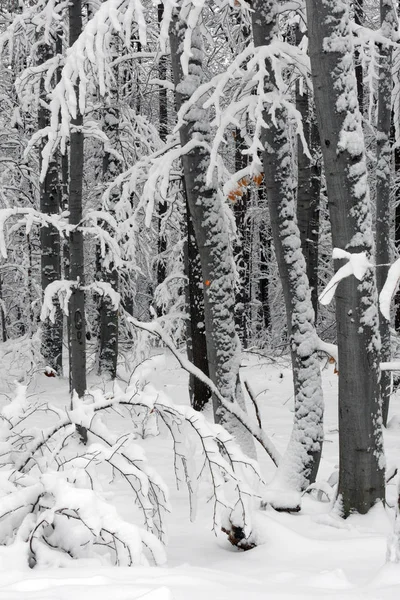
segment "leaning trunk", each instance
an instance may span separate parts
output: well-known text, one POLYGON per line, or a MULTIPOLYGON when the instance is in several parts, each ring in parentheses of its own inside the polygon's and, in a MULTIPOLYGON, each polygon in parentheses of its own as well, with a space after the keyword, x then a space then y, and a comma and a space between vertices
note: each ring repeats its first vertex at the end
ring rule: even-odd
MULTIPOLYGON (((209 152, 207 146, 210 134, 206 112, 200 103, 188 111, 179 132, 182 148, 191 143, 191 148, 182 157, 183 170, 188 204, 200 257, 202 271, 208 363, 210 376, 225 399, 229 402, 236 400, 244 406, 244 400, 239 377, 239 367, 241 355, 240 342, 235 331, 234 314, 234 272, 232 251, 229 240, 229 235, 222 200, 214 184, 208 185, 206 178, 207 167, 209 163, 209 152)), ((177 109, 202 82, 203 64, 203 52, 201 36, 198 30, 193 30, 191 55, 187 76, 183 74, 181 60, 186 24, 175 14, 171 24, 170 37, 172 66, 176 92, 177 109)), ((254 454, 254 444, 252 438, 244 429, 233 415, 223 407, 214 394, 213 403, 215 419, 236 435, 243 448, 249 453, 254 454)))

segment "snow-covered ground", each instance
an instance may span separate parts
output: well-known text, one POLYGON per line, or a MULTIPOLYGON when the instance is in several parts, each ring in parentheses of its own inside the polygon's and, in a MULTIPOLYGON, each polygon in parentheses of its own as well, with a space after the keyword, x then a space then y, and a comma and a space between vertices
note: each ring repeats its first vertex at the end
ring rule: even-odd
MULTIPOLYGON (((211 507, 206 504, 207 486, 201 486, 197 522, 190 523, 187 495, 184 488, 176 490, 170 438, 163 434, 143 439, 143 445, 151 465, 158 470, 170 488, 171 512, 168 516, 167 566, 161 567, 110 567, 94 561, 78 562, 73 568, 47 569, 29 569, 25 563, 25 555, 19 545, 0 547, 0 600, 130 600, 138 597, 147 600, 216 600, 333 599, 398 599, 400 592, 400 565, 385 564, 387 538, 392 529, 393 509, 377 506, 366 516, 355 515, 344 522, 330 512, 330 504, 310 496, 304 497, 302 511, 297 515, 280 514, 271 509, 257 512, 254 519, 259 546, 247 552, 238 551, 229 544, 222 532, 217 538, 212 531, 211 507)), ((259 400, 264 427, 280 451, 284 451, 291 429, 293 397, 291 375, 286 359, 273 361, 247 355, 243 360, 242 378, 248 379, 259 400)), ((325 422, 326 438, 319 479, 327 481, 337 467, 338 439, 336 410, 337 377, 329 364, 323 372, 326 409, 325 422)), ((152 375, 154 385, 163 388, 175 403, 187 403, 187 378, 172 356, 167 355, 165 365, 152 375)), ((59 404, 68 402, 67 379, 49 378, 39 371, 31 381, 29 393, 59 404)), ((384 437, 389 467, 400 463, 400 425, 395 417, 384 437)), ((1 402, 5 403, 12 394, 13 379, 20 375, 21 365, 8 362, 5 356, 0 382, 1 402)), ((132 497, 122 487, 108 496, 126 520, 137 520, 132 497)), ((263 477, 268 481, 274 471, 273 464, 260 447, 259 456, 263 477)), ((388 487, 388 503, 394 506, 396 482, 394 478, 388 487)), ((400 415, 400 396, 394 396, 390 416, 400 415)), ((104 386, 99 378, 91 377, 90 386, 104 386)), ((123 423, 116 417, 113 425, 122 427, 123 423)))

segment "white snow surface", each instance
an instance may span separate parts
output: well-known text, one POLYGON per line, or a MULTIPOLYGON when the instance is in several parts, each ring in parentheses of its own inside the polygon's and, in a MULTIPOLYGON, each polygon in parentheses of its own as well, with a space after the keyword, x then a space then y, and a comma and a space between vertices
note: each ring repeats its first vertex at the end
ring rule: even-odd
MULTIPOLYGON (((134 600, 205 600, 311 600, 397 600, 400 593, 400 564, 385 564, 387 541, 393 530, 396 478, 388 484, 388 507, 377 506, 366 516, 353 515, 344 522, 332 510, 326 496, 334 485, 338 459, 337 402, 337 377, 331 364, 322 373, 326 406, 325 421, 325 440, 319 477, 321 494, 316 485, 312 495, 303 495, 301 512, 293 515, 279 513, 270 508, 254 511, 253 524, 258 547, 247 552, 238 551, 228 543, 223 533, 215 537, 212 531, 212 507, 206 504, 209 490, 203 483, 199 485, 198 514, 196 522, 190 522, 188 499, 184 486, 178 491, 174 482, 173 463, 170 438, 163 433, 140 440, 149 461, 169 485, 171 512, 168 518, 167 565, 162 567, 111 567, 95 559, 70 561, 67 568, 29 568, 26 564, 26 545, 19 541, 10 546, 0 546, 0 600, 134 600)), ((282 454, 291 434, 293 403, 292 379, 288 359, 271 360, 247 356, 242 362, 242 372, 257 396, 264 427, 282 454)), ((166 361, 145 375, 157 389, 161 389, 177 404, 188 404, 187 375, 178 365, 176 359, 166 352, 166 361)), ((68 378, 49 378, 39 371, 28 387, 28 399, 32 393, 60 407, 68 403, 68 378)), ((22 362, 9 362, 6 343, 0 349, 0 407, 8 405, 13 382, 21 377, 22 362)), ((122 486, 107 497, 115 506, 122 518, 142 526, 132 508, 133 500, 122 486)), ((385 431, 385 446, 389 468, 400 465, 400 439, 396 427, 385 431)), ((276 469, 273 464, 259 445, 258 450, 261 471, 265 480, 270 482, 276 469)), ((392 401, 390 419, 400 413, 400 394, 395 394, 392 401)), ((89 382, 91 388, 111 385, 92 375, 89 382)), ((111 418, 114 428, 118 423, 118 415, 111 418)), ((121 376, 127 381, 130 375, 121 371, 121 376)), ((39 415, 36 424, 42 426, 39 415)))

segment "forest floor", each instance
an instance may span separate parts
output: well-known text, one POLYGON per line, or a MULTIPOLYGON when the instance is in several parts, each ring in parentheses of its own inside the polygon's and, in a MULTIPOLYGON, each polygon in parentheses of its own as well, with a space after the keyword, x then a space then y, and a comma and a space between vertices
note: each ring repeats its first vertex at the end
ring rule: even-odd
MULTIPOLYGON (((157 437, 148 437, 141 442, 151 465, 160 473, 169 486, 172 511, 168 516, 167 566, 161 567, 113 567, 102 564, 76 562, 75 568, 28 568, 18 546, 0 547, 0 600, 130 600, 138 598, 145 600, 276 600, 308 599, 354 600, 359 599, 398 600, 400 592, 400 565, 385 564, 387 540, 393 526, 393 509, 377 505, 367 516, 354 515, 345 521, 330 513, 330 504, 308 495, 304 497, 301 512, 295 515, 278 513, 271 509, 255 513, 255 525, 260 545, 249 552, 238 551, 229 544, 222 532, 217 538, 212 531, 211 507, 199 499, 198 517, 194 523, 190 523, 187 494, 184 489, 178 491, 175 486, 171 440, 164 434, 157 437)), ((242 378, 248 380, 258 397, 265 429, 282 453, 291 432, 293 398, 291 374, 286 358, 273 360, 247 355, 243 359, 242 378)), ((337 468, 338 458, 337 404, 337 379, 330 364, 322 372, 326 406, 325 421, 326 437, 319 479, 326 481, 337 468)), ((155 385, 164 389, 176 404, 188 403, 187 376, 172 357, 167 354, 164 367, 157 370, 152 377, 155 385)), ((68 380, 48 378, 39 371, 30 382, 29 394, 61 404, 68 402, 68 380)), ((400 394, 395 394, 391 406, 391 421, 385 435, 388 468, 400 463, 400 418, 400 394)), ((12 393, 13 383, 24 366, 13 360, 8 362, 3 350, 3 362, 0 384, 0 403, 7 402, 12 393)), ((135 520, 132 497, 121 487, 108 496, 126 520, 135 520)), ((263 476, 268 482, 275 468, 260 447, 259 456, 263 476)), ((394 506, 396 486, 394 478, 388 487, 388 504, 394 506)), ((98 377, 92 376, 89 382, 92 387, 105 385, 98 377)))

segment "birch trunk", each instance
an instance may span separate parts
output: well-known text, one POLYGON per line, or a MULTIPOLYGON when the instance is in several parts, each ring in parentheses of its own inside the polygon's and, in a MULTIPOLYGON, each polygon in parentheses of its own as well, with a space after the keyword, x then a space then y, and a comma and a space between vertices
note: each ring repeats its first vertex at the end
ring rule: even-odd
MULTIPOLYGON (((188 205, 193 224, 202 270, 208 364, 210 376, 222 395, 229 401, 237 400, 244 409, 244 400, 239 377, 239 368, 241 356, 241 349, 234 322, 234 271, 232 250, 230 245, 223 202, 215 186, 206 184, 206 173, 209 162, 209 153, 202 143, 209 141, 209 126, 206 112, 200 104, 195 106, 186 114, 185 121, 179 132, 182 147, 195 140, 199 143, 182 157, 182 162, 188 205)), ((203 52, 201 36, 197 30, 192 31, 192 44, 188 75, 184 76, 180 60, 183 52, 183 41, 186 25, 175 13, 170 30, 171 57, 176 94, 177 109, 195 91, 202 81, 203 73, 203 52)), ((222 407, 217 398, 213 396, 214 419, 236 436, 243 449, 252 456, 255 452, 253 439, 232 414, 222 407)))
MULTIPOLYGON (((357 83, 354 73, 353 52, 347 4, 333 0, 306 0, 308 20, 309 45, 314 91, 324 164, 332 231, 333 246, 356 253, 364 252, 369 256, 373 255, 372 224, 361 118, 357 98, 357 83)), ((336 295, 337 336, 339 357, 339 433, 340 457, 338 494, 343 515, 348 516, 353 510, 364 514, 379 500, 384 500, 385 492, 381 404, 379 382, 380 377, 379 360, 380 343, 375 274, 371 268, 361 283, 352 276, 340 282, 336 295)), ((339 268, 343 261, 336 261, 335 268, 339 268)))

